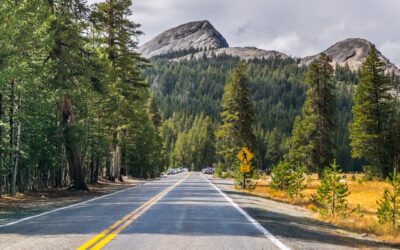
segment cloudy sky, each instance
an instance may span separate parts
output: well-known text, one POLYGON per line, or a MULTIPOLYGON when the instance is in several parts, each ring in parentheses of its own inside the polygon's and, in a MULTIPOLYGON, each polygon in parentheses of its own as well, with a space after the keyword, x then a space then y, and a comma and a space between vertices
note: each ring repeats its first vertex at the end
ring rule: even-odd
MULTIPOLYGON (((140 42, 144 43, 165 30, 187 22, 201 20, 209 20, 226 39, 231 46, 255 46, 260 48, 278 50, 293 56, 305 56, 315 54, 327 48, 334 43, 350 37, 358 37, 367 39, 374 43, 381 52, 393 62, 400 66, 400 0, 394 0, 133 0, 134 21, 140 23, 145 35, 140 38, 140 42)), ((92 3, 100 0, 88 0, 92 3)))

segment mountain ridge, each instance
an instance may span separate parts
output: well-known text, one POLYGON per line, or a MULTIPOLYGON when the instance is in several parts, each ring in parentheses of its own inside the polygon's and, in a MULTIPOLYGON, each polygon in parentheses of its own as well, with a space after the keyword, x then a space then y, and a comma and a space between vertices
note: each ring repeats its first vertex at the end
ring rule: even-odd
MULTIPOLYGON (((174 61, 198 59, 204 56, 209 57, 227 55, 240 58, 244 60, 259 59, 268 59, 273 58, 288 59, 290 57, 284 53, 274 50, 266 50, 254 47, 229 47, 228 43, 221 33, 207 20, 196 21, 183 24, 165 31, 139 47, 138 52, 147 58, 156 57, 162 57, 168 55, 174 55, 167 58, 174 61)), ((348 66, 352 70, 358 70, 365 61, 368 53, 373 45, 370 41, 362 38, 348 38, 334 44, 325 50, 317 54, 300 58, 300 65, 307 65, 317 58, 321 53, 325 53, 332 58, 332 65, 348 66)), ((397 76, 400 76, 400 70, 387 58, 382 53, 378 51, 379 57, 386 63, 386 72, 393 73, 397 76)))

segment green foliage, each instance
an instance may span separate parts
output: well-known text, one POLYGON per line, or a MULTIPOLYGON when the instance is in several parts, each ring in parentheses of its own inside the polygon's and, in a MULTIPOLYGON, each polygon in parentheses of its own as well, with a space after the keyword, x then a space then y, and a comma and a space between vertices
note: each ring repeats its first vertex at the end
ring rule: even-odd
POLYGON ((265 157, 266 165, 270 168, 271 168, 277 164, 282 160, 286 152, 287 154, 286 146, 285 144, 287 139, 285 135, 278 128, 274 128, 272 131, 265 136, 265 144, 266 148, 265 157))
POLYGON ((390 88, 390 82, 385 73, 384 63, 379 57, 376 48, 373 46, 368 55, 366 60, 361 69, 360 78, 353 101, 354 105, 352 110, 353 120, 349 126, 350 128, 351 151, 354 158, 363 158, 367 160, 371 166, 376 168, 375 172, 379 171, 385 178, 391 173, 391 159, 394 159, 390 148, 392 145, 389 140, 390 128, 391 102, 392 96, 387 92, 390 88))
POLYGON ((392 187, 392 191, 385 189, 383 196, 381 200, 377 201, 378 206, 377 213, 378 220, 380 224, 389 224, 396 230, 400 230, 400 174, 395 172, 394 173, 389 182, 392 187))
POLYGON ((331 60, 326 54, 321 54, 320 57, 310 64, 307 70, 306 77, 306 82, 308 85, 308 89, 306 93, 306 99, 300 116, 296 118, 292 134, 291 145, 288 159, 293 162, 298 162, 307 167, 312 171, 317 171, 320 175, 325 166, 333 159, 334 139, 334 134, 337 128, 335 120, 336 116, 336 103, 335 84, 332 78, 333 69, 330 65, 331 60))
POLYGON ((236 155, 242 147, 246 146, 254 152, 256 143, 254 133, 253 135, 254 113, 254 108, 250 99, 250 95, 246 75, 246 66, 243 64, 239 64, 232 72, 224 89, 224 93, 221 104, 222 108, 221 116, 222 120, 222 124, 217 134, 218 146, 218 152, 227 170, 234 172, 238 170, 237 165, 236 155))
POLYGON ((377 172, 377 168, 369 165, 365 165, 364 167, 363 165, 363 170, 364 174, 362 179, 364 180, 362 181, 371 181, 375 178, 380 175, 379 169, 377 172))
POLYGON ((164 168, 173 167, 184 166, 191 169, 192 165, 193 165, 194 170, 198 171, 205 167, 210 167, 215 160, 215 137, 214 129, 215 125, 208 116, 207 117, 203 114, 193 117, 187 117, 184 115, 175 113, 172 117, 164 121, 164 122, 160 128, 160 132, 163 142, 164 168))
POLYGON ((272 178, 270 186, 274 189, 279 190, 286 192, 290 197, 296 197, 301 195, 301 191, 305 188, 304 187, 303 183, 305 179, 304 176, 304 171, 303 167, 299 166, 294 167, 288 162, 282 161, 272 168, 271 176, 272 178))
MULTIPOLYGON (((137 46, 136 36, 140 35, 139 26, 131 21, 130 0, 107 1, 94 5, 92 10, 81 0, 69 1, 65 0, 53 1, 6 1, 0 4, 0 26, 2 33, 0 40, 0 158, 0 196, 4 188, 15 184, 12 180, 17 179, 16 185, 21 192, 33 189, 74 186, 85 190, 85 181, 97 182, 97 177, 113 175, 115 179, 128 174, 128 169, 135 169, 139 161, 141 165, 143 177, 152 177, 160 174, 162 142, 158 132, 157 124, 160 120, 155 102, 149 101, 149 87, 141 77, 141 71, 146 63, 135 51, 137 46), (110 23, 114 29, 107 29, 110 23)), ((134 175, 140 171, 133 170, 134 175)))
POLYGON ((223 173, 223 166, 221 162, 218 162, 215 169, 214 174, 216 177, 222 177, 223 173))
POLYGON ((318 209, 321 215, 328 217, 345 216, 347 208, 347 201, 346 199, 350 193, 348 190, 348 186, 345 182, 341 182, 341 172, 336 164, 336 160, 331 166, 325 168, 322 175, 321 184, 318 188, 316 193, 314 199, 317 203, 319 207, 318 209))

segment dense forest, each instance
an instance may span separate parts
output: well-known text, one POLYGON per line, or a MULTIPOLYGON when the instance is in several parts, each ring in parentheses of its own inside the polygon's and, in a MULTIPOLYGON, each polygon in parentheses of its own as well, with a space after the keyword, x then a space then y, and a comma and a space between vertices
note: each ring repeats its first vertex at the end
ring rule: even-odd
POLYGON ((86 182, 96 182, 99 176, 115 181, 128 174, 139 177, 146 178, 159 175, 161 168, 161 141, 156 123, 157 109, 152 101, 148 84, 141 77, 141 72, 149 63, 134 51, 137 47, 137 38, 141 33, 139 25, 131 21, 131 0, 106 1, 90 6, 79 0, 54 0, 6 1, 0 3, 0 28, 2 32, 0 42, 0 196, 3 192, 14 193, 53 187, 68 187, 72 189, 87 189, 86 182))
MULTIPOLYGON (((165 154, 172 156, 164 163, 173 166, 181 162, 173 155, 178 151, 175 147, 176 140, 191 129, 192 121, 198 117, 208 117, 212 127, 217 131, 221 121, 221 100, 229 74, 240 62, 240 58, 223 55, 211 58, 203 57, 197 60, 183 60, 179 62, 166 60, 170 58, 168 55, 151 60, 152 67, 145 70, 143 74, 150 84, 165 121, 162 127, 165 154)), ((295 117, 299 115, 305 99, 306 86, 305 81, 306 66, 299 66, 299 61, 295 59, 282 60, 278 59, 256 59, 246 62, 246 73, 252 102, 256 108, 255 117, 255 122, 251 129, 256 137, 257 164, 260 169, 269 169, 283 159, 289 148, 288 141, 291 135, 295 117)), ((358 81, 358 72, 353 72, 347 67, 336 66, 334 78, 337 114, 336 116, 338 131, 335 135, 334 141, 337 146, 334 150, 335 157, 342 168, 347 171, 361 171, 361 162, 352 158, 350 153, 348 125, 351 119, 352 97, 358 81)), ((198 159, 193 161, 194 166, 198 169, 205 166, 202 162, 209 164, 209 160, 198 159)), ((216 141, 208 145, 211 149, 216 147, 216 141)), ((193 145, 189 138, 185 143, 193 145)), ((186 150, 191 151, 189 145, 186 150)), ((188 151, 185 155, 192 155, 188 151)))

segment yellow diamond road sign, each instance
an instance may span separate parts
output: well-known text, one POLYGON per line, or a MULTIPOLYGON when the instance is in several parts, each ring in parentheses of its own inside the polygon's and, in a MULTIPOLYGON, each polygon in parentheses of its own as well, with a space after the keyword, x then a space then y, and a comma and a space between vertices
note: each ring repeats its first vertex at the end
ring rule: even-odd
POLYGON ((254 157, 253 153, 251 153, 245 146, 237 155, 237 157, 241 162, 245 164, 249 163, 252 158, 254 157))
POLYGON ((250 171, 250 165, 248 164, 244 164, 240 166, 240 172, 243 173, 249 173, 250 171))

